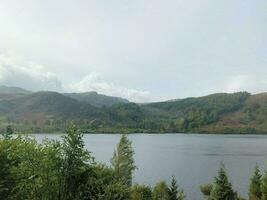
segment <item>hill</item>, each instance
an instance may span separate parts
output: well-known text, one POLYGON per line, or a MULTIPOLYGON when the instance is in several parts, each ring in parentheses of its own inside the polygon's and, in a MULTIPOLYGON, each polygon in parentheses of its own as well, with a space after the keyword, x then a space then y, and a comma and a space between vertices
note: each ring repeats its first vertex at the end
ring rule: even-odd
POLYGON ((30 94, 31 92, 22 88, 17 87, 1 86, 0 87, 0 94, 30 94))
POLYGON ((55 92, 43 91, 45 92, 26 93, 0 93, 0 128, 4 129, 10 123, 17 131, 30 130, 34 132, 45 132, 62 131, 70 121, 74 121, 85 132, 152 132, 157 133, 174 132, 197 133, 267 133, 267 93, 252 95, 246 92, 241 92, 229 94, 225 93, 214 94, 202 97, 189 98, 163 102, 142 104, 130 103, 124 99, 102 95, 95 93, 74 93, 62 94, 55 92))
POLYGON ((77 100, 67 97, 59 93, 53 92, 36 92, 28 95, 18 96, 20 97, 7 100, 0 100, 0 115, 3 122, 16 124, 16 126, 21 128, 32 127, 42 127, 47 126, 53 129, 57 126, 57 128, 64 128, 66 124, 70 121, 75 120, 84 120, 89 122, 98 118, 104 119, 104 114, 97 108, 90 105, 90 104, 78 102, 77 100))
POLYGON ((171 101, 149 104, 145 106, 148 108, 152 108, 164 111, 164 112, 169 114, 169 117, 175 120, 173 126, 182 131, 191 131, 199 128, 203 126, 208 125, 221 120, 222 116, 228 113, 234 112, 242 108, 245 102, 250 95, 249 93, 245 92, 241 92, 232 94, 222 93, 214 94, 202 97, 194 98, 188 98, 175 101, 171 101))
POLYGON ((18 98, 14 99, 8 102, 12 105, 13 111, 11 108, 10 111, 12 112, 16 112, 16 114, 23 114, 28 112, 35 113, 45 113, 52 114, 56 116, 60 116, 64 115, 69 116, 75 115, 78 113, 79 115, 83 115, 88 110, 92 113, 97 109, 90 105, 81 103, 73 99, 56 92, 38 92, 18 98))
POLYGON ((17 87, 0 86, 0 100, 10 100, 18 98, 26 95, 31 94, 31 92, 27 90, 17 87))
POLYGON ((115 104, 129 103, 130 102, 126 99, 121 98, 117 97, 108 96, 101 94, 96 93, 98 92, 88 92, 84 93, 65 93, 64 95, 71 98, 75 99, 81 102, 85 102, 97 107, 107 106, 111 106, 115 104))
POLYGON ((248 97, 241 108, 233 112, 225 114, 219 121, 215 123, 211 126, 206 128, 207 129, 221 132, 223 130, 227 133, 240 133, 238 132, 245 133, 267 133, 267 93, 262 93, 260 94, 252 95, 248 97))

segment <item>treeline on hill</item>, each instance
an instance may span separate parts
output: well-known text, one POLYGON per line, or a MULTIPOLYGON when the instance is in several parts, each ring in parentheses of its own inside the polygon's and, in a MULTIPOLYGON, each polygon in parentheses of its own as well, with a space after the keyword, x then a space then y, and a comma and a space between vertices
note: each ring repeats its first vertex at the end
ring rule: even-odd
MULTIPOLYGON (((157 182, 154 187, 146 185, 132 184, 133 172, 137 169, 133 158, 134 152, 131 142, 126 135, 122 136, 114 152, 110 165, 97 163, 89 151, 85 149, 84 145, 83 136, 73 123, 67 130, 62 141, 47 140, 40 144, 36 140, 25 135, 13 136, 13 130, 9 127, 2 134, 0 140, 0 195, 1 199, 10 200, 28 199, 33 200, 184 200, 186 197, 182 189, 178 187, 174 176, 169 185, 164 181, 157 182)), ((206 199, 213 200, 239 200, 243 199, 233 190, 231 184, 228 179, 224 166, 222 165, 213 183, 200 186, 200 189, 206 199)), ((255 171, 251 179, 249 190, 249 200, 267 200, 267 172, 262 176, 257 165, 255 171)))
MULTIPOLYGON (((0 129, 4 130, 7 125, 11 125, 18 132, 60 132, 65 130, 67 125, 70 121, 74 121, 84 132, 103 133, 115 133, 120 132, 131 133, 164 133, 168 132, 195 133, 267 133, 267 93, 252 95, 246 92, 241 92, 229 94, 225 93, 221 93, 197 98, 189 98, 171 101, 143 104, 131 103, 124 99, 106 96, 95 93, 62 94, 54 92, 44 92, 28 93, 23 90, 18 94, 19 90, 12 90, 12 93, 1 93, 1 86, 0 88, 0 129)), ((7 92, 6 87, 4 92, 7 92)))

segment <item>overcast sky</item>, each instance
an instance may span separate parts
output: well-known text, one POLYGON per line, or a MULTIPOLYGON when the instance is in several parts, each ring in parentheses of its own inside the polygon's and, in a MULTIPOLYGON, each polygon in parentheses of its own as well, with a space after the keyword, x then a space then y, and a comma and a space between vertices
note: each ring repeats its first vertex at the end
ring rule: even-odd
POLYGON ((217 92, 232 92, 244 90, 254 93, 267 91, 267 0, 136 0, 0 0, 0 84, 23 87, 32 90, 47 90, 77 92, 95 91, 109 95, 124 97, 137 102, 145 102, 204 95, 217 92))

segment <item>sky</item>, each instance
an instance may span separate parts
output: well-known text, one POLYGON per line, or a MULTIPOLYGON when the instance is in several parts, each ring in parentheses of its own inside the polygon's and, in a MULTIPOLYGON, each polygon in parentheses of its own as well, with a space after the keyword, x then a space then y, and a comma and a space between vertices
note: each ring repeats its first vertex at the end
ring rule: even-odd
POLYGON ((147 102, 206 95, 212 93, 246 91, 252 93, 267 92, 267 0, 261 0, 117 0, 0 0, 0 85, 17 86, 35 91, 42 90, 49 90, 61 92, 78 92, 95 91, 108 95, 123 97, 135 102, 147 102))

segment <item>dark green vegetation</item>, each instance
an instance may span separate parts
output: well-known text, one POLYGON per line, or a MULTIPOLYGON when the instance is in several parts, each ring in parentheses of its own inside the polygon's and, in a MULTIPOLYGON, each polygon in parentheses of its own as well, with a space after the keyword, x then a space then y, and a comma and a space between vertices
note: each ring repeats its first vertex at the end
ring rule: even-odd
POLYGON ((79 101, 79 102, 83 102, 88 103, 94 106, 98 107, 107 106, 111 106, 115 104, 124 103, 128 103, 130 102, 126 99, 121 98, 117 97, 113 97, 100 94, 99 94, 96 92, 87 92, 85 93, 66 93, 63 95, 70 97, 79 101))
MULTIPOLYGON (((164 181, 160 181, 153 186, 133 184, 133 172, 138 169, 135 165, 133 157, 134 153, 131 142, 126 135, 122 136, 114 152, 110 165, 102 164, 96 162, 93 156, 84 146, 83 136, 73 123, 67 130, 61 141, 46 140, 40 145, 35 139, 25 136, 27 135, 12 136, 13 132, 12 127, 7 127, 0 137, 0 199, 11 200, 117 200, 182 200, 186 199, 185 193, 178 186, 175 177, 172 178, 169 184, 164 181)), ((243 200, 233 189, 223 165, 222 165, 212 184, 203 185, 199 187, 205 199, 212 200, 243 200)), ((251 178, 248 194, 250 200, 267 200, 267 172, 262 176, 257 165, 255 171, 251 178)))
POLYGON ((209 200, 241 200, 244 198, 239 197, 237 193, 233 191, 232 186, 228 179, 224 166, 222 166, 219 170, 218 174, 214 179, 214 183, 200 186, 200 189, 204 196, 209 200))
POLYGON ((1 86, 0 87, 0 93, 3 94, 30 94, 31 92, 27 90, 17 87, 1 86))
POLYGON ((185 196, 182 191, 178 187, 174 178, 169 186, 164 182, 157 183, 154 188, 144 185, 132 184, 132 178, 133 172, 136 168, 133 158, 134 152, 132 148, 131 143, 125 135, 123 135, 114 153, 110 166, 95 162, 93 156, 84 147, 84 143, 82 135, 75 125, 71 125, 66 132, 62 142, 56 141, 45 141, 41 144, 37 144, 36 140, 23 135, 13 138, 10 126, 0 139, 0 199, 11 200, 183 200, 185 196))
MULTIPOLYGON (((244 198, 239 197, 237 193, 232 188, 232 186, 228 179, 228 177, 225 170, 225 166, 224 168, 223 164, 219 170, 218 174, 214 179, 214 183, 212 184, 208 184, 200 186, 200 189, 205 198, 209 200, 244 200, 244 198)), ((265 171, 263 178, 262 176, 258 166, 256 165, 254 173, 251 178, 250 181, 249 190, 248 192, 249 200, 267 200, 267 171, 265 171)))
POLYGON ((80 93, 62 94, 54 92, 35 92, 37 93, 26 92, 22 89, 12 88, 8 92, 8 87, 4 87, 0 92, 0 128, 4 129, 7 125, 11 125, 18 132, 59 132, 65 130, 66 126, 70 121, 74 121, 81 128, 83 132, 108 133, 124 132, 128 133, 132 132, 145 133, 187 132, 196 133, 222 133, 227 134, 233 133, 240 134, 267 133, 267 93, 252 95, 246 92, 241 92, 229 94, 225 93, 215 94, 207 96, 195 98, 191 98, 155 103, 141 104, 131 103, 124 99, 102 95, 93 92, 85 93, 80 93))

